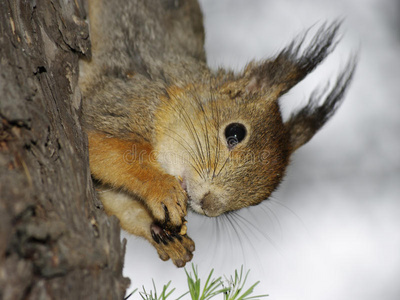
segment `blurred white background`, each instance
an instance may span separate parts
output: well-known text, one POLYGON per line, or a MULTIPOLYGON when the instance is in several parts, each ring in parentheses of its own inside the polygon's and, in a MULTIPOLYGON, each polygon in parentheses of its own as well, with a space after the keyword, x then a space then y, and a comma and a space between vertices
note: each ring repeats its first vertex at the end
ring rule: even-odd
MULTIPOLYGON (((351 53, 360 51, 359 64, 355 78, 344 103, 332 120, 305 146, 294 155, 286 179, 272 198, 259 206, 244 210, 231 222, 223 217, 217 220, 189 214, 189 234, 196 243, 194 263, 198 265, 201 277, 215 267, 215 275, 231 274, 242 265, 251 270, 248 283, 260 280, 256 292, 271 295, 265 299, 275 300, 294 299, 298 300, 337 299, 345 300, 400 299, 400 23, 400 2, 396 0, 366 0, 306 1, 284 0, 280 1, 246 0, 202 0, 201 4, 205 15, 206 47, 209 64, 213 67, 222 66, 240 70, 249 60, 267 58, 275 54, 297 34, 314 25, 318 26, 326 20, 344 18, 342 43, 320 68, 281 100, 282 108, 286 113, 306 101, 312 89, 329 78, 334 78, 351 53)), ((183 269, 177 269, 172 263, 159 260, 155 250, 146 242, 124 234, 128 239, 125 273, 132 281, 132 287, 151 289, 153 278, 159 290, 170 280, 177 289, 174 294, 177 298, 186 288, 186 277, 183 269)), ((137 292, 132 298, 141 299, 137 292)))

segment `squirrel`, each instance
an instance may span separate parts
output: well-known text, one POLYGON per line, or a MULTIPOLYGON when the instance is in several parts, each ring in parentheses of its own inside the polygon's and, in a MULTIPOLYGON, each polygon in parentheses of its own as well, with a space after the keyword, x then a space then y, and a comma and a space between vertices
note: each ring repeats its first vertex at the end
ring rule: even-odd
POLYGON ((239 73, 221 69, 214 71, 207 66, 204 44, 205 37, 202 13, 197 0, 88 0, 88 8, 92 57, 80 62, 80 88, 82 92, 84 128, 88 135, 90 168, 106 213, 118 217, 122 228, 131 234, 145 238, 154 246, 162 260, 171 259, 177 267, 182 267, 192 259, 195 244, 187 234, 186 214, 188 209, 211 218, 227 212, 258 204, 267 199, 282 181, 292 153, 310 140, 335 112, 342 102, 356 67, 356 57, 351 57, 330 89, 326 88, 313 93, 305 106, 291 114, 287 121, 283 121, 278 101, 281 97, 317 67, 334 50, 341 21, 321 25, 309 43, 305 45, 305 36, 297 38, 275 56, 262 61, 252 61, 239 73))

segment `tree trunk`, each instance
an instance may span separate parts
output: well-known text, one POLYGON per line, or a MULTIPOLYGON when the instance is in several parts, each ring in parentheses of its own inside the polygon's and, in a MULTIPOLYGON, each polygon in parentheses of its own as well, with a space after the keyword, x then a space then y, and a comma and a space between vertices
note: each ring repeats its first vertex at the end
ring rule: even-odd
POLYGON ((124 248, 120 241, 120 230, 116 219, 106 217, 95 195, 88 164, 87 139, 80 126, 81 98, 78 86, 78 55, 88 55, 90 47, 87 24, 83 20, 85 16, 83 1, 31 0, 1 0, 0 5, 0 224, 0 299, 123 299, 129 280, 122 276, 124 248))

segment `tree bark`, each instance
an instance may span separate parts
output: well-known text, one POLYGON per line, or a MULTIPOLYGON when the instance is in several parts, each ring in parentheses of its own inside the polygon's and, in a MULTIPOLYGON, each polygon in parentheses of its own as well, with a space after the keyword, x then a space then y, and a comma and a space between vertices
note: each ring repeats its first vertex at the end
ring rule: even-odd
POLYGON ((78 85, 78 60, 80 55, 89 55, 90 44, 82 0, 68 1, 46 0, 1 0, 0 5, 0 224, 0 299, 123 299, 129 280, 122 276, 123 260, 126 244, 121 245, 119 224, 115 218, 108 218, 104 213, 94 191, 88 164, 87 139, 80 126, 81 97, 78 85))

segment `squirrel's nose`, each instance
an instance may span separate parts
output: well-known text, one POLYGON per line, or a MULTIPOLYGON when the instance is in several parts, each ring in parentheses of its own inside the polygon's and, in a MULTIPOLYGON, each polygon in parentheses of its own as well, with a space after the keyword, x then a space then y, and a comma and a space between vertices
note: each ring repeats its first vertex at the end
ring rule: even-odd
POLYGON ((221 210, 221 205, 213 193, 209 192, 206 192, 200 201, 200 204, 203 211, 206 216, 211 217, 215 217, 223 213, 223 210, 221 210))

